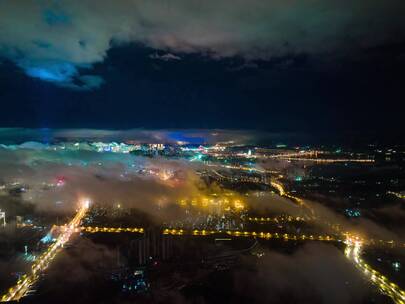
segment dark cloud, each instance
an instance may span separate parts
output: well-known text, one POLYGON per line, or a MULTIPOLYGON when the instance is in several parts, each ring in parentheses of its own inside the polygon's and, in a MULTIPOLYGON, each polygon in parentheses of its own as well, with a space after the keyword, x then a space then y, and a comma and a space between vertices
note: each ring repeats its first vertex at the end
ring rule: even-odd
POLYGON ((159 55, 158 53, 154 53, 149 56, 149 58, 154 59, 165 61, 172 61, 181 60, 181 57, 175 55, 170 53, 162 54, 164 55, 159 55))
POLYGON ((126 0, 112 1, 98 1, 96 10, 92 1, 27 1, 23 3, 9 0, 0 3, 0 51, 3 56, 15 62, 30 76, 64 86, 68 83, 74 83, 75 78, 81 75, 78 70, 82 68, 90 68, 96 63, 104 60, 109 49, 114 46, 132 42, 140 43, 158 50, 169 50, 176 53, 194 53, 205 54, 216 58, 238 56, 248 59, 266 59, 288 55, 305 53, 314 54, 335 54, 377 46, 383 43, 394 42, 403 39, 404 29, 403 17, 405 6, 402 0, 391 0, 387 2, 362 0, 353 2, 311 0, 299 1, 264 1, 256 0, 247 2, 242 0, 231 1, 223 0, 213 2, 189 1, 132 1, 126 0))
POLYGON ((87 90, 96 89, 100 87, 104 82, 104 80, 102 77, 95 75, 83 75, 79 77, 79 80, 82 82, 80 83, 82 84, 74 86, 78 89, 87 90))

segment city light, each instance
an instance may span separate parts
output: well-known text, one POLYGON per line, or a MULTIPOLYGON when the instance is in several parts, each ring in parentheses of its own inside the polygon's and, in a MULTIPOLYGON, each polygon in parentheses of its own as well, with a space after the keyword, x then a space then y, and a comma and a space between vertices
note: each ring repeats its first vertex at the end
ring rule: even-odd
POLYGON ((398 285, 390 281, 384 276, 380 273, 372 268, 369 264, 365 263, 361 258, 361 254, 363 245, 362 241, 355 237, 348 237, 345 242, 346 243, 345 254, 346 257, 355 264, 355 265, 371 283, 377 286, 382 293, 392 298, 393 301, 398 304, 405 304, 405 291, 401 289, 398 285))
MULTIPOLYGON (((205 161, 195 173, 208 184, 213 183, 215 187, 200 188, 198 192, 184 192, 184 196, 178 192, 175 197, 168 196, 155 198, 166 203, 159 205, 159 212, 164 212, 165 205, 178 204, 176 210, 185 216, 168 220, 157 226, 133 227, 121 227, 118 221, 122 215, 125 223, 130 223, 131 209, 124 198, 112 199, 109 206, 95 204, 90 210, 91 202, 87 197, 79 200, 77 213, 69 223, 61 226, 53 225, 48 233, 41 235, 40 242, 48 248, 36 258, 28 259, 28 247, 25 248, 25 260, 33 262, 31 271, 20 277, 19 281, 2 296, 1 301, 15 301, 26 295, 75 232, 89 239, 91 234, 103 233, 114 234, 131 234, 140 242, 146 242, 150 234, 169 242, 179 238, 203 238, 232 241, 243 238, 255 240, 255 243, 271 241, 278 242, 288 241, 295 245, 304 242, 328 242, 340 248, 339 244, 346 244, 344 254, 384 294, 388 295, 397 303, 404 303, 402 290, 368 265, 361 259, 361 251, 366 247, 401 248, 405 245, 397 240, 382 240, 356 236, 355 232, 347 232, 343 225, 330 222, 317 214, 311 204, 301 197, 306 192, 301 192, 311 180, 310 175, 298 170, 292 172, 264 169, 260 167, 260 159, 270 158, 275 162, 290 160, 307 160, 316 159, 320 162, 340 162, 348 159, 338 159, 318 158, 325 156, 327 152, 312 150, 291 151, 286 153, 265 154, 258 149, 248 148, 228 151, 226 147, 212 149, 208 146, 195 149, 182 147, 182 153, 187 153, 184 159, 205 161), (269 210, 267 215, 261 210, 256 210, 249 200, 266 196, 271 191, 273 199, 278 196, 285 198, 281 205, 288 207, 295 207, 294 215, 286 213, 289 208, 277 214, 269 210), (113 223, 104 222, 110 211, 113 219, 113 223), (238 191, 240 185, 249 190, 238 191), (318 228, 326 226, 330 229, 323 231, 318 228)), ((173 167, 147 164, 139 165, 133 160, 126 162, 124 169, 119 172, 120 180, 131 181, 132 176, 146 177, 162 186, 172 188, 182 183, 182 172, 173 167)), ((91 144, 76 143, 72 145, 47 146, 45 149, 77 150, 84 149, 99 153, 123 153, 141 151, 153 157, 167 148, 162 145, 150 145, 146 147, 130 144, 107 143, 91 144)), ((72 177, 66 178, 58 173, 51 184, 48 178, 41 183, 41 191, 50 189, 56 193, 64 191, 66 181, 73 181, 72 177)), ((11 181, 0 190, 5 191, 17 189, 16 193, 29 196, 30 186, 21 181, 11 181)), ((17 229, 36 229, 41 227, 34 221, 18 216, 17 229)), ((354 219, 362 215, 360 207, 351 206, 343 209, 342 213, 354 219)), ((108 169, 107 161, 98 159, 92 163, 99 169, 108 169)), ((400 272, 400 263, 394 260, 389 267, 395 271, 400 272)), ((352 158, 353 162, 374 161, 371 159, 352 158)), ((86 162, 86 166, 91 166, 91 162, 86 162)), ((114 154, 107 157, 119 157, 114 154)))
POLYGON ((0 301, 4 302, 13 301, 17 301, 24 296, 29 289, 35 282, 38 278, 40 273, 47 269, 49 265, 58 253, 70 239, 77 227, 79 227, 81 221, 84 217, 89 207, 90 203, 90 199, 84 199, 80 201, 80 207, 72 220, 61 228, 61 233, 42 255, 37 258, 31 268, 31 273, 24 275, 22 279, 18 281, 16 285, 10 288, 7 293, 2 296, 0 301))
POLYGON ((405 83, 402 77, 405 66, 405 0, 293 0, 214 1, 192 0, 101 0, 0 0, 0 302, 30 304, 157 303, 286 304, 290 303, 373 304, 405 304, 405 83))
POLYGON ((140 228, 134 227, 136 228, 131 228, 129 227, 125 228, 117 227, 119 228, 107 227, 91 227, 87 226, 85 227, 80 227, 80 229, 82 232, 91 233, 144 233, 144 228, 140 228))

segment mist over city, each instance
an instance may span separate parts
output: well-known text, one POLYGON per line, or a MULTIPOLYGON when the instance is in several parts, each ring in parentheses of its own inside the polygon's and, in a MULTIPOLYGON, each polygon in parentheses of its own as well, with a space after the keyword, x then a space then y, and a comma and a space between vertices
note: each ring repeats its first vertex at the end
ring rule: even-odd
POLYGON ((403 71, 405 67, 405 4, 400 0, 376 1, 253 1, 141 0, 94 1, 36 0, 19 1, 3 0, 0 7, 0 302, 21 303, 313 303, 405 303, 405 147, 403 71))

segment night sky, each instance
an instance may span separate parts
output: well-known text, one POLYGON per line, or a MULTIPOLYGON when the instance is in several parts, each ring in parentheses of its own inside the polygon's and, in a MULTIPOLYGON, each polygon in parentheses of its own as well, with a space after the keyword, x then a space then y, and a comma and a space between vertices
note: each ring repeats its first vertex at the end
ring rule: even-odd
POLYGON ((399 0, 379 1, 358 0, 353 2, 309 0, 279 1, 151 1, 97 1, 96 8, 93 1, 7 1, 0 2, 0 127, 115 128, 209 128, 254 129, 278 132, 303 132, 331 134, 353 133, 401 134, 403 130, 405 47, 405 3, 399 0))

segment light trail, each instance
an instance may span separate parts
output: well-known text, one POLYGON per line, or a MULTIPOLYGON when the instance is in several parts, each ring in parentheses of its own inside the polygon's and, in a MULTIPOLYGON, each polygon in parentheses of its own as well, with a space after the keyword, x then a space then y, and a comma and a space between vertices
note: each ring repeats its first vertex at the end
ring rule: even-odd
POLYGON ((74 217, 67 225, 63 226, 61 230, 62 232, 58 237, 55 242, 51 244, 48 248, 36 261, 32 266, 31 272, 30 274, 26 274, 18 281, 16 285, 10 288, 7 293, 2 296, 0 302, 16 301, 20 300, 27 292, 31 286, 35 283, 38 278, 40 273, 44 271, 49 266, 50 262, 54 259, 56 255, 64 245, 68 242, 70 238, 76 231, 79 226, 81 221, 85 215, 89 207, 89 200, 84 200, 81 204, 81 206, 74 217))
MULTIPOLYGON (((280 196, 286 197, 293 201, 298 205, 305 208, 311 212, 312 218, 315 218, 315 213, 314 209, 304 202, 304 200, 296 196, 292 195, 286 191, 283 184, 276 180, 273 180, 269 183, 264 183, 273 187, 278 191, 280 196)), ((253 171, 261 173, 268 173, 266 170, 258 169, 259 168, 240 167, 227 166, 223 166, 221 167, 236 169, 246 171, 253 171)), ((212 170, 214 173, 222 178, 232 180, 232 178, 226 176, 218 173, 216 170, 212 170)))
MULTIPOLYGON (((213 230, 188 230, 180 229, 164 228, 162 234, 179 235, 197 235, 206 236, 214 234, 223 233, 233 236, 260 237, 263 238, 285 238, 293 240, 324 240, 331 241, 340 239, 335 236, 334 237, 327 235, 304 235, 306 234, 297 235, 277 233, 263 232, 235 231, 213 230)), ((81 231, 87 233, 136 233, 143 234, 146 230, 141 227, 105 227, 83 226, 75 229, 76 232, 81 231)), ((267 217, 258 217, 254 218, 250 217, 247 220, 255 222, 260 222, 305 221, 305 219, 301 217, 293 217, 290 216, 281 218, 277 217, 273 218, 267 217)), ((369 239, 370 240, 362 240, 362 245, 373 246, 387 246, 391 248, 398 247, 405 247, 405 244, 399 243, 398 244, 391 240, 390 241, 369 239)), ((346 237, 349 233, 338 233, 346 237)))
POLYGON ((215 164, 205 164, 206 166, 211 167, 217 167, 229 169, 239 170, 251 172, 266 173, 278 173, 278 171, 266 170, 252 167, 238 166, 229 165, 215 164))
MULTIPOLYGON (((294 202, 301 207, 305 208, 309 211, 310 211, 312 219, 316 218, 315 217, 315 212, 313 208, 312 208, 307 204, 306 204, 304 200, 296 196, 292 195, 286 191, 283 184, 276 180, 273 180, 269 182, 271 183, 266 182, 264 183, 273 187, 278 191, 280 196, 288 198, 294 202)), ((261 173, 269 173, 265 170, 264 170, 256 168, 244 167, 223 166, 221 167, 236 169, 246 171, 253 171, 261 173)), ((216 170, 212 170, 214 173, 222 178, 232 180, 232 178, 226 176, 218 173, 216 170)))
POLYGON ((292 157, 279 157, 278 159, 289 161, 307 161, 321 163, 345 163, 349 162, 364 163, 373 163, 375 162, 374 159, 332 159, 312 158, 292 157))
POLYGON ((391 191, 387 191, 387 193, 395 196, 401 199, 405 199, 405 194, 391 191))
MULTIPOLYGON (((164 228, 162 234, 179 235, 196 235, 207 236, 212 234, 225 233, 231 236, 262 237, 260 238, 285 238, 293 240, 324 240, 329 241, 338 240, 338 238, 327 235, 304 235, 306 234, 297 235, 278 233, 263 232, 237 231, 227 230, 229 231, 219 230, 188 230, 180 229, 164 228)), ((74 232, 99 233, 145 233, 145 229, 141 227, 105 227, 84 226, 80 227, 76 227, 74 232)), ((254 217, 256 218, 249 217, 248 220, 255 222, 279 222, 286 221, 290 222, 297 221, 305 221, 305 219, 301 217, 292 217, 290 216, 281 218, 277 217, 273 218, 267 217, 254 217)), ((393 241, 377 240, 372 239, 368 240, 363 240, 362 245, 373 246, 405 247, 405 244, 397 244, 393 241)), ((64 225, 60 229, 66 229, 64 225)), ((343 235, 347 236, 347 233, 343 235)))
POLYGON ((301 157, 305 156, 316 157, 319 155, 317 154, 323 154, 326 152, 316 150, 312 150, 310 151, 303 151, 288 153, 284 153, 269 155, 265 158, 279 158, 277 159, 288 158, 301 157))
POLYGON ((365 243, 368 245, 379 247, 398 248, 405 248, 405 243, 397 242, 393 240, 380 240, 370 239, 365 243))
MULTIPOLYGON (((236 237, 251 237, 269 239, 299 240, 320 241, 338 241, 335 237, 328 235, 311 235, 313 234, 305 235, 306 234, 298 235, 284 233, 260 232, 249 231, 211 230, 204 230, 206 229, 198 230, 199 229, 191 230, 177 229, 167 228, 162 229, 162 234, 167 235, 174 235, 181 236, 185 235, 200 236, 209 236, 215 234, 221 234, 221 233, 236 237)), ((146 229, 137 227, 135 228, 128 227, 126 228, 99 227, 80 227, 79 230, 90 233, 144 233, 146 229)))
POLYGON ((80 227, 80 230, 84 232, 91 233, 138 233, 144 233, 144 228, 136 228, 138 227, 133 228, 127 227, 128 228, 124 228, 118 227, 120 228, 106 227, 92 227, 86 226, 88 227, 80 227))
MULTIPOLYGON (((288 153, 284 153, 268 155, 249 155, 244 153, 240 153, 235 156, 244 157, 250 159, 254 158, 267 159, 271 159, 291 161, 308 161, 320 163, 334 163, 345 162, 368 163, 373 163, 376 161, 371 158, 318 158, 318 155, 324 155, 328 154, 327 152, 314 150, 315 151, 303 151, 288 153)), ((226 165, 225 167, 230 169, 234 169, 251 170, 251 168, 226 165)), ((212 155, 217 157, 221 154, 216 153, 212 155)), ((266 170, 256 171, 260 172, 264 172, 266 170)))
POLYGON ((163 230, 163 234, 168 235, 185 235, 202 236, 206 236, 223 233, 235 237, 251 237, 267 239, 273 239, 294 240, 325 241, 337 241, 337 239, 331 236, 327 235, 306 235, 304 234, 300 235, 296 235, 284 233, 259 232, 245 231, 239 231, 207 230, 195 230, 171 229, 167 228, 163 230))
POLYGON ((276 189, 279 193, 280 196, 290 198, 288 199, 292 200, 298 204, 299 206, 304 208, 310 211, 311 214, 313 219, 315 218, 315 210, 306 203, 305 202, 304 200, 296 196, 292 195, 286 191, 283 184, 275 180, 274 180, 270 182, 270 185, 276 189))
POLYGON ((300 216, 295 217, 291 216, 281 216, 283 217, 277 216, 279 217, 248 217, 248 221, 253 222, 263 223, 268 222, 282 223, 285 222, 304 222, 307 220, 303 217, 298 217, 300 216))
POLYGON ((212 172, 213 172, 221 178, 227 179, 227 177, 221 174, 217 171, 216 170, 212 170, 212 172))
POLYGON ((361 257, 362 246, 362 242, 357 239, 355 239, 348 237, 346 241, 345 256, 351 261, 355 264, 355 265, 371 283, 377 286, 380 292, 390 297, 395 303, 400 304, 405 304, 405 291, 401 289, 398 285, 390 281, 384 276, 362 260, 361 257))

